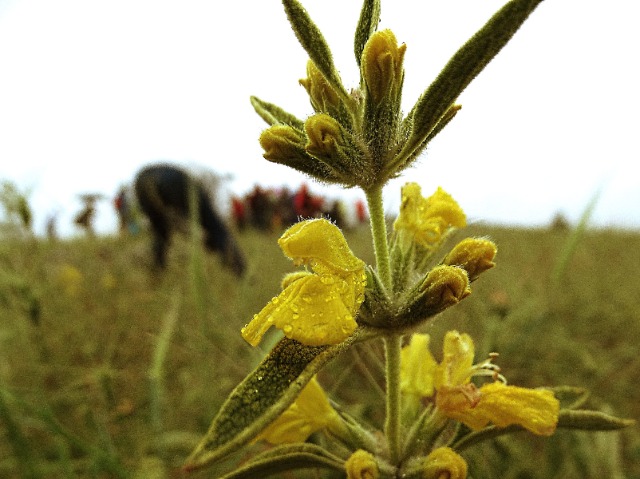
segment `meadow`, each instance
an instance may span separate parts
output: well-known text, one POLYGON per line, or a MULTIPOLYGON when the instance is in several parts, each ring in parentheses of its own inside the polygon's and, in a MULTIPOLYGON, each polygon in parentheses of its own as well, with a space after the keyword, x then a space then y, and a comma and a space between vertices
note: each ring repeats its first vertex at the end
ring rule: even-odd
MULTIPOLYGON (((6 240, 0 243, 0 478, 179 478, 182 462, 205 431, 227 394, 260 360, 279 335, 273 331, 259 348, 252 348, 241 339, 239 330, 279 289, 279 278, 293 267, 276 245, 277 235, 246 231, 238 237, 249 259, 249 271, 241 281, 222 268, 218 257, 205 254, 197 245, 197 239, 175 238, 167 271, 160 275, 151 271, 148 239, 145 234, 50 241, 43 239, 6 240)), ((501 353, 497 361, 510 383, 531 387, 563 385, 584 388, 591 392, 586 406, 626 418, 640 418, 639 358, 640 328, 640 231, 588 229, 578 235, 570 228, 511 228, 477 224, 460 231, 453 240, 472 235, 488 236, 498 244, 497 266, 473 284, 473 294, 422 328, 437 346, 447 329, 470 333, 476 340, 478 358, 493 350, 501 353)), ((466 451, 472 478, 640 478, 640 431, 636 425, 618 432, 576 432, 561 430, 549 439, 520 434, 504 437, 466 451)), ((355 347, 320 373, 320 382, 351 411, 377 423, 382 420, 383 381, 381 347, 369 344, 355 347)), ((374 261, 367 227, 345 231, 354 252, 371 265, 374 261)), ((192 474, 194 478, 217 477, 224 469, 243 460, 243 451, 216 468, 192 474)), ((329 477, 320 472, 309 471, 293 477, 329 477)))

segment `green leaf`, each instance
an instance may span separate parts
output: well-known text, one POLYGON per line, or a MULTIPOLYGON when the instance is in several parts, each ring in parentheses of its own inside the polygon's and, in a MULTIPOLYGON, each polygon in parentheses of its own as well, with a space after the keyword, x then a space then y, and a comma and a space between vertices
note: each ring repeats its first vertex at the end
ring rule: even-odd
POLYGON ((296 117, 296 116, 286 111, 274 104, 266 102, 252 95, 250 99, 252 105, 257 113, 264 121, 270 125, 281 124, 289 125, 300 130, 304 130, 304 122, 296 117))
MULTIPOLYGON (((559 414, 557 428, 597 431, 611 431, 621 429, 635 424, 635 421, 628 419, 622 419, 602 412, 589 410, 570 410, 562 409, 559 414)), ((451 447, 455 450, 459 452, 477 443, 512 433, 526 431, 521 425, 512 425, 502 428, 493 425, 465 435, 456 441, 451 447)))
POLYGON ((583 430, 602 431, 618 430, 635 424, 635 421, 630 419, 622 419, 599 411, 583 410, 561 410, 558 419, 558 428, 562 428, 583 430))
POLYGON ((283 0, 283 5, 292 28, 298 40, 318 69, 324 76, 330 85, 338 92, 345 102, 349 102, 349 96, 342 84, 341 80, 333 62, 332 54, 321 32, 300 3, 295 0, 283 0))
POLYGON ((472 37, 457 51, 434 81, 421 96, 407 117, 413 122, 411 134, 399 157, 409 158, 431 133, 461 93, 511 39, 515 33, 542 0, 512 0, 501 9, 472 37))
POLYGON ((306 346, 294 340, 286 338, 282 339, 255 370, 251 373, 235 388, 222 406, 206 434, 187 460, 184 469, 188 471, 198 469, 214 462, 237 450, 248 443, 283 412, 295 399, 306 384, 327 362, 346 350, 354 343, 365 338, 367 332, 361 328, 344 342, 334 346, 306 346))
POLYGON ((316 468, 333 469, 339 471, 344 471, 344 461, 319 446, 312 444, 302 443, 275 447, 251 459, 249 463, 222 477, 221 479, 252 479, 265 477, 291 470, 298 470, 306 468, 316 468))
POLYGON ((380 20, 380 10, 381 12, 380 0, 365 0, 362 7, 358 24, 356 28, 354 43, 354 51, 357 64, 360 66, 362 53, 365 45, 369 38, 377 29, 378 24, 380 20))

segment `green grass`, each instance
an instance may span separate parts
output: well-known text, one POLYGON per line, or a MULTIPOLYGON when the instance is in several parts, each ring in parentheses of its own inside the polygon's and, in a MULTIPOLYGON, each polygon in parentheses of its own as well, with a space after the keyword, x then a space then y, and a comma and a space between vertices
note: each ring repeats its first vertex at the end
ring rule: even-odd
MULTIPOLYGON (((169 267, 164 275, 150 274, 147 237, 103 238, 50 242, 38 240, 0 243, 0 478, 98 477, 163 478, 180 477, 177 469, 208 426, 225 397, 278 337, 270 333, 261 350, 249 347, 240 337, 239 330, 279 289, 279 279, 293 267, 276 246, 277 236, 246 232, 239 238, 249 258, 249 272, 241 282, 221 268, 218 258, 190 248, 189 240, 177 238, 170 252, 169 267)), ((455 328, 475 336, 479 357, 492 350, 500 353, 498 363, 511 383, 532 387, 566 384, 590 389, 589 406, 623 417, 640 418, 640 357, 637 349, 640 342, 640 274, 640 233, 586 229, 569 251, 571 232, 563 230, 495 228, 476 225, 459 234, 490 236, 498 245, 497 267, 473 284, 473 295, 422 328, 433 336, 436 348, 446 330, 455 328)), ((549 440, 523 434, 494 441, 465 452, 474 478, 526 478, 579 477, 640 478, 640 433, 636 425, 618 433, 559 432, 549 440)), ((322 383, 353 412, 381 425, 381 348, 376 344, 359 346, 321 373, 322 383)), ((374 262, 366 229, 346 232, 353 250, 368 263, 374 262)), ((216 477, 216 469, 192 477, 216 477)), ((324 477, 310 472, 300 477, 324 477)))

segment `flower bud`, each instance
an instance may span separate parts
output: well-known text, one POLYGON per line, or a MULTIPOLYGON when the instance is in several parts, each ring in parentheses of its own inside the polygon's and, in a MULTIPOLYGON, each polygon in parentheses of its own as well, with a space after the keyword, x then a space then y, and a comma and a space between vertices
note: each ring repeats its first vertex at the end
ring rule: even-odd
POLYGON ((361 63, 362 75, 366 85, 370 100, 375 104, 379 104, 386 98, 390 96, 395 98, 399 92, 402 85, 403 75, 403 59, 406 48, 405 44, 398 46, 396 38, 392 31, 388 29, 376 32, 369 38, 363 50, 361 63))
POLYGON ((339 156, 338 150, 344 143, 343 135, 339 123, 333 118, 326 114, 318 114, 309 117, 305 123, 305 128, 308 138, 306 149, 308 153, 321 158, 334 158, 339 156))
POLYGON ((263 153, 264 158, 275 163, 281 164, 297 170, 325 182, 338 182, 339 178, 334 175, 325 165, 309 155, 305 149, 306 138, 304 132, 290 125, 276 124, 263 131, 260 137, 260 143, 265 152, 263 153))
POLYGON ((377 479, 379 476, 379 469, 375 457, 370 453, 362 449, 358 449, 348 458, 345 464, 345 467, 347 475, 347 479, 377 479))
POLYGON ((307 78, 298 81, 306 90, 309 95, 311 103, 316 112, 321 112, 330 113, 338 110, 341 104, 339 95, 326 80, 313 61, 309 60, 307 64, 307 78))
POLYGON ((270 127, 262 132, 259 139, 260 144, 264 150, 264 158, 274 162, 287 164, 293 158, 307 157, 304 148, 305 139, 303 133, 295 128, 288 125, 282 125, 278 124, 270 127))
POLYGON ((468 277, 466 271, 460 267, 444 265, 440 265, 435 267, 429 272, 421 283, 417 285, 409 295, 408 302, 394 318, 389 319, 399 326, 413 325, 425 320, 441 312, 447 308, 457 303, 471 293, 468 277))
POLYGON ((449 265, 458 266, 466 270, 470 281, 474 281, 483 272, 495 266, 493 260, 497 252, 497 247, 492 241, 480 238, 466 238, 460 242, 448 253, 443 262, 444 264, 449 265))
POLYGON ((467 476, 467 464, 465 460, 451 448, 445 447, 440 447, 435 449, 426 457, 424 471, 422 478, 426 479, 465 479, 467 476))
POLYGON ((441 265, 435 267, 428 273, 420 288, 424 291, 424 305, 430 309, 436 309, 441 311, 457 303, 471 293, 469 286, 469 280, 466 271, 461 268, 453 266, 441 265))
POLYGON ((351 186, 367 184, 369 170, 364 167, 362 154, 348 131, 344 129, 336 119, 323 113, 310 116, 305 123, 305 129, 308 139, 306 146, 306 152, 321 161, 330 170, 331 174, 340 179, 341 183, 347 186, 351 186))

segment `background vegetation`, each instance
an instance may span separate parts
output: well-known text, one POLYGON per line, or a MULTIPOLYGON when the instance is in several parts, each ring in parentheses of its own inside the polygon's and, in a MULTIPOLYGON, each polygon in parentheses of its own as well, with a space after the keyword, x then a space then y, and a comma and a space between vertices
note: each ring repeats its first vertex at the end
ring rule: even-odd
MULTIPOLYGON (((0 478, 96 477, 101 478, 180 478, 179 466, 206 429, 226 396, 279 337, 273 332, 260 350, 243 343, 238 330, 279 290, 279 277, 293 267, 276 245, 277 236, 246 231, 239 238, 251 263, 248 275, 240 282, 220 266, 218 257, 203 254, 192 239, 176 238, 165 274, 152 274, 146 235, 53 241, 9 238, 0 243, 0 478)), ((499 245, 498 266, 473 284, 473 294, 422 329, 432 335, 435 352, 445 331, 455 328, 475 336, 478 359, 490 351, 499 351, 498 363, 511 383, 527 386, 571 385, 590 389, 589 406, 628 418, 640 418, 640 356, 637 349, 640 342, 640 232, 588 230, 578 237, 570 228, 512 229, 475 224, 457 235, 488 235, 499 245)), ((561 431, 549 440, 523 434, 507 437, 465 452, 473 478, 640 478, 640 432, 636 425, 621 432, 592 433, 561 431)), ((353 412, 381 425, 381 354, 375 345, 359 346, 321 373, 321 383, 353 412)), ((374 263, 367 228, 345 232, 353 251, 369 263, 374 263)), ((192 477, 217 477, 217 470, 207 470, 192 477)), ((326 477, 312 470, 299 477, 326 477)), ((242 453, 230 461, 242 461, 242 453)))

